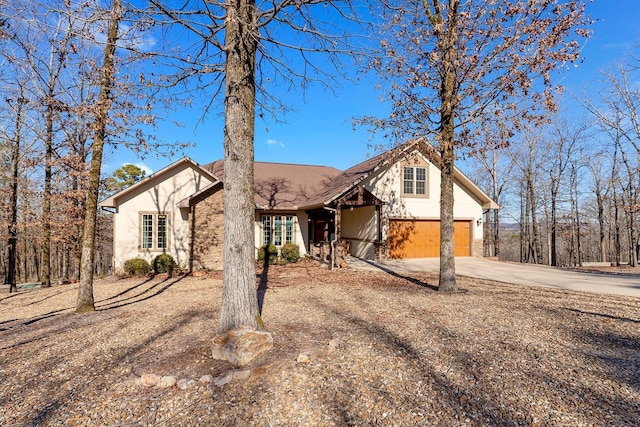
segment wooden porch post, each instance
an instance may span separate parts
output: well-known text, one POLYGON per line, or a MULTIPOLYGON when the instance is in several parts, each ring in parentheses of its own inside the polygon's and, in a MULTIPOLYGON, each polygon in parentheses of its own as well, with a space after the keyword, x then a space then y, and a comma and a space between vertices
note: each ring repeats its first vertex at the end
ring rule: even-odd
POLYGON ((376 211, 377 233, 377 241, 375 245, 375 253, 374 255, 376 260, 379 261, 382 257, 381 252, 384 250, 383 245, 382 221, 382 213, 381 204, 376 203, 375 207, 376 211))
POLYGON ((342 211, 341 205, 338 204, 334 216, 334 238, 331 242, 331 257, 330 269, 334 269, 336 262, 336 245, 340 242, 341 224, 341 209, 342 211))

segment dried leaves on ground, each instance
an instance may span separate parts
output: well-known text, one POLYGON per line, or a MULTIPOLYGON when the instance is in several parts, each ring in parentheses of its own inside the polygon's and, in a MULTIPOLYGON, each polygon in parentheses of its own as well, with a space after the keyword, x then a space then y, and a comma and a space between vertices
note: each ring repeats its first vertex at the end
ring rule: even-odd
POLYGON ((221 292, 221 276, 122 279, 110 278, 97 282, 95 290, 98 312, 77 315, 72 312, 78 286, 64 285, 0 295, 0 426, 65 425, 341 426, 345 425, 416 426, 545 426, 637 426, 640 419, 640 299, 501 284, 464 278, 458 280, 465 292, 445 296, 434 291, 438 275, 427 273, 408 276, 350 269, 331 272, 309 261, 290 266, 271 266, 267 274, 256 269, 266 291, 260 292, 265 324, 274 337, 274 349, 250 363, 251 375, 221 386, 198 380, 207 374, 214 378, 235 368, 210 357, 210 341, 216 332, 221 292), (192 380, 186 389, 147 387, 139 383, 143 373, 192 380), (326 351, 329 341, 336 350, 326 351))

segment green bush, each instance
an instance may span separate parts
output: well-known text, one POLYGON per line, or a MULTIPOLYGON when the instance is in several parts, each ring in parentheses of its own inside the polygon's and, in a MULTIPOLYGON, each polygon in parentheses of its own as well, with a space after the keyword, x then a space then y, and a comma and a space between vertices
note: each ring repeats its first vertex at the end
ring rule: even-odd
POLYGON ((259 248, 258 253, 258 260, 263 262, 266 258, 269 264, 276 264, 278 257, 278 251, 275 245, 269 244, 259 248))
POLYGON ((300 253, 299 246, 292 243, 288 243, 283 245, 281 249, 281 257, 288 263, 294 263, 298 261, 300 257, 300 253))
POLYGON ((175 261, 171 255, 166 253, 164 253, 155 257, 153 261, 153 269, 156 274, 167 273, 172 274, 177 265, 175 261))
POLYGON ((147 260, 140 258, 129 259, 129 260, 125 261, 124 266, 124 270, 127 275, 132 276, 136 276, 147 275, 151 270, 151 266, 147 260))

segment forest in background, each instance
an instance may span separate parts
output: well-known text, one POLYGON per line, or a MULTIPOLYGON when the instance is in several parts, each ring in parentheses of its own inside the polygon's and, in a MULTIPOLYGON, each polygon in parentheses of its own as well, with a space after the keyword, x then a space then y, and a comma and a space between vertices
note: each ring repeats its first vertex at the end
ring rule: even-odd
POLYGON ((601 71, 601 80, 594 81, 588 96, 573 98, 542 126, 526 128, 505 145, 500 141, 489 141, 483 149, 475 152, 468 164, 475 164, 470 173, 482 189, 501 205, 502 210, 487 212, 485 216, 485 256, 495 256, 502 260, 568 267, 597 262, 637 267, 640 253, 639 227, 640 202, 640 92, 638 85, 640 62, 630 54, 626 63, 612 64, 610 69, 601 71))
MULTIPOLYGON (((80 241, 91 155, 91 128, 100 82, 96 70, 104 40, 105 12, 98 6, 75 10, 77 4, 65 2, 41 3, 18 0, 9 4, 1 2, 0 41, 1 97, 0 108, 0 275, 6 278, 9 244, 16 247, 16 271, 19 283, 42 281, 43 265, 49 265, 52 282, 79 279, 80 241)), ((597 261, 637 265, 640 143, 640 93, 635 82, 639 62, 631 56, 626 64, 612 64, 588 98, 574 100, 573 107, 563 107, 543 126, 521 129, 507 141, 489 136, 482 148, 468 150, 467 172, 503 209, 485 214, 485 255, 507 260, 565 266, 597 261)), ((149 22, 141 19, 122 36, 120 48, 127 52, 119 65, 110 130, 110 144, 144 151, 177 152, 181 147, 158 141, 147 133, 158 114, 158 86, 151 86, 137 70, 148 58, 145 54, 143 33, 149 22)), ((111 273, 111 222, 108 214, 99 214, 95 271, 99 276, 111 273)), ((175 108, 181 108, 178 94, 168 94, 175 108)))

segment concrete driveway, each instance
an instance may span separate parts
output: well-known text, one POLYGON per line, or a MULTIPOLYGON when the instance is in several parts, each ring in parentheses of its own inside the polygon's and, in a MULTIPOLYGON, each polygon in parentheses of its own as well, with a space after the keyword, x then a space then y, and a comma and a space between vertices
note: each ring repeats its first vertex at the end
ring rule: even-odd
MULTIPOLYGON (((459 275, 491 280, 514 284, 550 287, 562 289, 607 294, 632 296, 640 298, 640 274, 619 274, 595 273, 568 271, 550 267, 525 264, 510 263, 478 258, 464 257, 457 257, 456 262, 456 273, 459 275)), ((368 260, 358 260, 349 263, 356 268, 390 270, 400 274, 409 272, 432 271, 439 271, 439 258, 426 258, 424 259, 390 260, 376 263, 368 260)))

